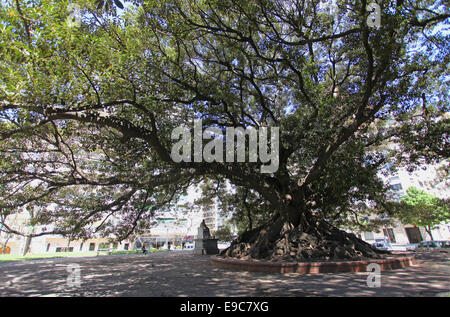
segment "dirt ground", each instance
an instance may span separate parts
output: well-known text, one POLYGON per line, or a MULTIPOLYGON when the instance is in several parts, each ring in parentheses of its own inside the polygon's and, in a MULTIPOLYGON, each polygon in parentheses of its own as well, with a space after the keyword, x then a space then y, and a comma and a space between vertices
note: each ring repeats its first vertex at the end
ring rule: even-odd
POLYGON ((318 274, 309 274, 303 275, 295 273, 287 274, 228 271, 211 266, 209 262, 209 256, 198 256, 189 251, 172 251, 168 253, 102 256, 86 258, 67 258, 8 263, 0 263, 0 296, 134 296, 167 297, 187 296, 192 297, 233 296, 245 297, 286 296, 302 297, 310 296, 435 296, 440 293, 450 291, 450 263, 448 254, 416 254, 417 265, 403 269, 381 272, 381 287, 368 287, 368 273, 318 274))

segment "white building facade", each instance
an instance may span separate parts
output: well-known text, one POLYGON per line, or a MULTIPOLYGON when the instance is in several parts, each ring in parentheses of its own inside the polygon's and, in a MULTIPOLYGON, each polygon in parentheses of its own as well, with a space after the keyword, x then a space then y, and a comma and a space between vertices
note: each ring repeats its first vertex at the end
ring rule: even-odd
MULTIPOLYGON (((450 199, 450 179, 448 176, 448 161, 443 163, 434 165, 425 165, 419 169, 409 173, 405 168, 400 168, 393 174, 386 177, 382 177, 385 182, 390 185, 394 199, 399 200, 405 195, 408 188, 412 186, 443 199, 450 199)), ((393 225, 383 227, 377 232, 364 232, 360 233, 360 237, 367 242, 371 243, 375 242, 375 239, 388 238, 392 244, 404 245, 418 243, 424 240, 432 240, 423 227, 418 227, 413 224, 403 224, 399 221, 393 221, 393 225)), ((450 223, 442 223, 431 231, 434 240, 450 240, 450 223)))

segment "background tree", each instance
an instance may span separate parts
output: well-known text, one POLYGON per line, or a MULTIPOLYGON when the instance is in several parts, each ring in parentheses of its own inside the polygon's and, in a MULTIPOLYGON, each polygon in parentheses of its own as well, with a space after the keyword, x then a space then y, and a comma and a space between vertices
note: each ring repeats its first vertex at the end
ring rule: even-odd
MULTIPOLYGON (((1 254, 6 254, 6 252, 7 244, 11 236, 12 235, 5 230, 6 234, 5 233, 4 240, 0 243, 2 243, 1 252, 1 254)), ((0 237, 3 232, 3 227, 6 221, 7 215, 2 213, 4 212, 0 209, 0 237)))
POLYGON ((430 237, 433 240, 432 230, 441 223, 450 221, 450 202, 444 199, 440 199, 436 196, 429 194, 422 190, 410 186, 407 190, 407 194, 401 201, 401 202, 395 205, 393 216, 397 217, 399 220, 406 224, 412 224, 418 226, 423 226, 430 237))
POLYGON ((12 211, 37 202, 44 208, 40 220, 52 224, 52 229, 32 235, 54 233, 83 237, 93 235, 95 224, 102 223, 97 232, 121 239, 149 225, 155 212, 184 195, 188 187, 208 179, 247 189, 272 210, 269 219, 242 234, 224 254, 228 256, 287 260, 374 257, 380 256, 370 245, 336 228, 332 223, 347 218, 355 201, 383 202, 385 192, 377 173, 395 158, 412 165, 448 158, 448 118, 442 116, 448 111, 448 36, 442 31, 448 24, 449 12, 445 1, 382 1, 380 27, 368 26, 368 1, 340 0, 333 14, 321 8, 319 0, 289 1, 266 0, 250 1, 135 1, 124 10, 106 9, 91 1, 79 1, 83 19, 78 27, 67 22, 67 1, 16 1, 0 6, 1 30, 0 66, 1 178, 4 188, 0 207, 12 211), (279 170, 271 174, 260 174, 261 163, 213 162, 174 162, 171 158, 171 133, 176 126, 185 125, 192 129, 194 120, 202 119, 203 127, 280 128, 279 170), (398 145, 380 150, 387 141, 398 145), (20 190, 25 186, 32 187, 30 191, 20 190))
POLYGON ((235 236, 232 231, 229 225, 225 225, 214 232, 215 237, 218 239, 220 240, 218 241, 230 242, 235 239, 235 236))

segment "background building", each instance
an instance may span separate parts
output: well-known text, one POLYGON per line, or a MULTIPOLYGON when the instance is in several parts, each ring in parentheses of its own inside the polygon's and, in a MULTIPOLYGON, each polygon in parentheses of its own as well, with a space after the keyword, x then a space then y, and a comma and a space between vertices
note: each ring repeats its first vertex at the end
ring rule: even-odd
MULTIPOLYGON (((382 179, 390 186, 393 199, 399 201, 406 194, 406 190, 410 187, 415 187, 443 199, 450 199, 450 181, 447 162, 443 162, 435 165, 423 165, 420 169, 410 172, 405 168, 400 168, 394 173, 386 177, 381 175, 382 179)), ((384 238, 388 238, 394 244, 404 245, 418 243, 421 241, 431 239, 429 235, 423 227, 418 227, 412 224, 403 224, 399 221, 390 221, 394 224, 391 226, 386 226, 375 232, 363 232, 358 234, 362 239, 370 243, 375 242, 375 239, 384 238)), ((435 240, 450 240, 450 223, 442 223, 431 231, 435 240)))

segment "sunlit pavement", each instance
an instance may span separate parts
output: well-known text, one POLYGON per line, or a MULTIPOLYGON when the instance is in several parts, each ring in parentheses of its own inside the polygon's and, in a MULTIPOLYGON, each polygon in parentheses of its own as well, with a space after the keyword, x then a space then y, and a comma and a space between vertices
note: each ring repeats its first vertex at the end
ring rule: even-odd
POLYGON ((162 253, 113 256, 104 256, 85 258, 67 258, 0 264, 0 296, 194 296, 328 296, 435 296, 439 293, 450 291, 450 263, 448 254, 416 254, 417 265, 403 269, 381 272, 381 287, 368 287, 369 273, 319 274, 284 274, 229 271, 213 267, 209 263, 209 257, 195 255, 190 251, 173 251, 162 253), (79 280, 74 279, 74 267, 79 269, 79 280))

